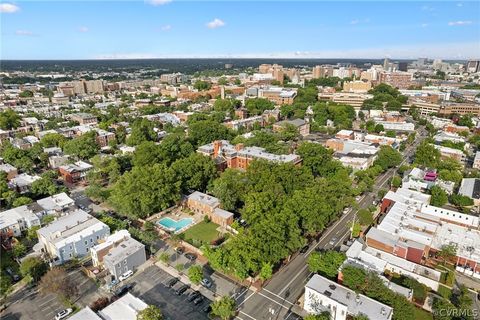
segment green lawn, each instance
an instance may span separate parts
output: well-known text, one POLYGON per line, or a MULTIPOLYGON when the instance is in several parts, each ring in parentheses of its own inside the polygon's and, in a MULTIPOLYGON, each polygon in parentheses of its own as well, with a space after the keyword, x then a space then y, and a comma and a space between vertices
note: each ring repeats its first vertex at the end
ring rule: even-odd
POLYGON ((186 230, 182 235, 184 240, 198 247, 204 244, 210 244, 214 240, 215 240, 219 237, 219 233, 215 230, 220 226, 212 222, 207 223, 203 221, 186 230))
POLYGON ((415 309, 415 319, 418 320, 433 320, 433 315, 430 313, 424 310, 417 307, 415 309))

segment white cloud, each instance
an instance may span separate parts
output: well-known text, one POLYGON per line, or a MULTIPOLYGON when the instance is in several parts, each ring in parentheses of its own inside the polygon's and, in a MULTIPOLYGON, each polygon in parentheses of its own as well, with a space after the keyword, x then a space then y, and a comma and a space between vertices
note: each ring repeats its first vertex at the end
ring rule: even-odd
POLYGON ((423 28, 427 27, 428 26, 430 25, 427 23, 422 23, 421 26, 423 28))
POLYGON ((146 3, 150 4, 154 6, 159 6, 167 4, 173 1, 171 0, 146 0, 146 3))
POLYGON ((170 25, 165 25, 161 27, 161 31, 167 31, 171 30, 172 26, 170 25))
POLYGON ((85 26, 82 26, 78 28, 78 31, 84 33, 88 32, 89 30, 89 28, 85 26))
POLYGON ((457 5, 455 6, 459 7, 463 7, 463 4, 461 3, 457 3, 457 5))
POLYGON ((184 54, 146 53, 123 53, 103 54, 92 57, 95 59, 128 59, 179 58, 177 59, 185 58, 189 59, 200 58, 216 58, 220 59, 229 58, 294 58, 317 59, 359 59, 363 58, 372 59, 382 59, 386 57, 391 57, 394 59, 415 59, 419 57, 426 56, 433 59, 461 59, 463 60, 472 59, 478 55, 478 49, 480 46, 480 41, 475 42, 445 43, 426 43, 420 45, 381 47, 361 48, 345 50, 302 51, 272 52, 255 52, 233 53, 220 53, 215 55, 202 53, 194 54, 184 54))
POLYGON ((427 5, 425 5, 421 7, 421 8, 422 11, 426 11, 430 12, 435 11, 435 8, 431 7, 427 5))
POLYGON ((1 3, 0 6, 0 12, 3 13, 14 13, 20 10, 21 9, 17 6, 13 4, 7 3, 1 3))
POLYGON ((15 33, 16 35, 21 36, 32 36, 34 35, 33 32, 26 30, 16 30, 15 33))
POLYGON ((211 29, 219 28, 220 27, 225 26, 225 22, 220 19, 216 18, 215 19, 207 23, 206 26, 211 29))
POLYGON ((359 20, 357 19, 353 20, 349 23, 353 25, 360 23, 359 22, 359 20))
POLYGON ((447 24, 450 26, 455 26, 468 25, 472 24, 472 21, 467 20, 463 21, 462 20, 458 21, 452 21, 447 24))

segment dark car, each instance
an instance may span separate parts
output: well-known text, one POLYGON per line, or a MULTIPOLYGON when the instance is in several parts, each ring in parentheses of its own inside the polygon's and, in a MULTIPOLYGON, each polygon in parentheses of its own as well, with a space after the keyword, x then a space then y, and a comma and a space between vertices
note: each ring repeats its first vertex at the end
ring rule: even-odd
POLYGON ((178 278, 173 278, 169 280, 166 284, 167 287, 172 287, 178 282, 178 278))
POLYGON ((310 246, 306 245, 300 249, 300 253, 306 253, 308 251, 309 247, 310 246))
POLYGON ((195 300, 194 298, 193 302, 196 306, 197 305, 201 303, 201 301, 202 303, 204 299, 202 295, 198 296, 195 300))
POLYGON ((187 299, 187 301, 191 302, 197 298, 200 294, 198 291, 194 291, 190 293, 187 299))
POLYGON ((208 313, 212 310, 211 306, 212 305, 208 304, 202 309, 203 312, 208 313))
POLYGON ((175 291, 175 294, 180 296, 181 295, 190 287, 188 285, 184 285, 182 286, 175 291))
POLYGON ((184 255, 188 260, 192 261, 196 260, 197 256, 195 254, 191 253, 187 253, 184 255))
POLYGON ((175 252, 178 254, 183 254, 184 252, 184 251, 183 247, 177 247, 176 249, 175 247, 175 252))
POLYGON ((115 291, 115 295, 119 297, 123 296, 124 295, 130 290, 134 287, 133 286, 132 284, 126 284, 115 291))
POLYGON ((14 271, 10 268, 9 267, 5 269, 5 270, 10 277, 11 277, 14 282, 16 282, 20 280, 20 276, 18 274, 14 273, 14 271))

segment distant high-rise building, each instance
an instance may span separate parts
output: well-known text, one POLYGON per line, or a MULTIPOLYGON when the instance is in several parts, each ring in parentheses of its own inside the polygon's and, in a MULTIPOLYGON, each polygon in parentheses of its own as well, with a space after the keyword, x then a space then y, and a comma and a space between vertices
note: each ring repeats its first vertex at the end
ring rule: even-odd
POLYGON ((401 71, 407 71, 408 69, 408 63, 406 62, 399 62, 398 65, 398 70, 401 71))
POLYGON ((231 63, 226 63, 225 65, 225 69, 231 69, 233 66, 233 64, 231 63))
POLYGON ((472 73, 479 72, 480 70, 480 61, 478 60, 472 60, 468 61, 466 71, 472 73))
POLYGON ((384 60, 383 67, 386 71, 387 70, 390 68, 390 60, 389 58, 385 58, 384 60))

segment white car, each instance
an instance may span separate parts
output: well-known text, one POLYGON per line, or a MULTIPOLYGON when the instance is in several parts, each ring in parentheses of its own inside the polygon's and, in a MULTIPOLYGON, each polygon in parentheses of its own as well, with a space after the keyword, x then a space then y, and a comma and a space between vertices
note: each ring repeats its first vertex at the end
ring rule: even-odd
POLYGON ((118 280, 121 281, 122 281, 128 278, 133 275, 133 271, 131 270, 128 271, 123 274, 119 276, 118 280))
POLYGON ((60 320, 65 318, 69 316, 73 311, 71 308, 69 308, 61 311, 55 315, 55 320, 60 320))

